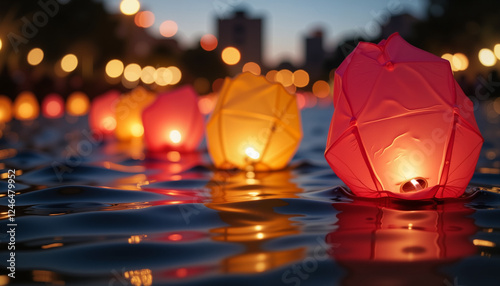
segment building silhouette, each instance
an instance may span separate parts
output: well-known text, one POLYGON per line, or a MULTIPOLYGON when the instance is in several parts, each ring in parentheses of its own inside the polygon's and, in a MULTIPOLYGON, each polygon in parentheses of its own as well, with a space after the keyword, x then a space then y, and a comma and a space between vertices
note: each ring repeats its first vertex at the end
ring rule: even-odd
POLYGON ((323 31, 320 29, 316 29, 309 34, 305 39, 305 59, 304 68, 310 75, 311 79, 317 79, 321 76, 323 65, 325 58, 325 51, 323 45, 323 31))

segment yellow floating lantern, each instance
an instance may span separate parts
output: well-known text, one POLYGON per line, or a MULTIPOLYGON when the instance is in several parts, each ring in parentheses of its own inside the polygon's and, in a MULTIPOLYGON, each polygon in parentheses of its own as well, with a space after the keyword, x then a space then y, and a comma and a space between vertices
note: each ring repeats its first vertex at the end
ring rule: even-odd
POLYGON ((14 103, 14 115, 16 119, 24 121, 36 119, 39 114, 39 106, 38 101, 33 93, 28 91, 24 91, 19 94, 16 99, 14 103))
POLYGON ((66 107, 68 114, 75 116, 81 116, 86 115, 89 109, 89 99, 87 95, 85 93, 76 91, 78 92, 73 92, 68 98, 67 100, 66 107))
POLYGON ((127 141, 137 138, 142 138, 144 133, 144 129, 141 116, 143 110, 153 102, 155 98, 154 94, 141 87, 137 87, 127 94, 122 97, 116 106, 116 126, 115 133, 118 140, 127 141))
POLYGON ((222 88, 214 111, 207 125, 207 142, 209 154, 217 168, 226 169, 236 168, 258 170, 274 170, 284 168, 295 153, 302 137, 302 132, 300 116, 295 95, 288 93, 281 84, 271 83, 263 76, 258 76, 247 72, 239 75, 232 79, 226 79, 222 88))
POLYGON ((9 122, 12 118, 12 102, 10 98, 4 95, 0 95, 0 123, 2 123, 9 122))

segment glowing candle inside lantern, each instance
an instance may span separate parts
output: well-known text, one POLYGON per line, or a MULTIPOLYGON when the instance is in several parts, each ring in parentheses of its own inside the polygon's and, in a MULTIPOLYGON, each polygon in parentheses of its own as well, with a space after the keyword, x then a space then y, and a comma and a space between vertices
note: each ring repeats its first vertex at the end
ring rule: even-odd
POLYGON ((116 127, 115 132, 117 138, 124 141, 131 140, 135 138, 141 138, 144 134, 144 129, 141 115, 144 109, 154 101, 155 97, 153 93, 142 87, 137 87, 129 93, 123 96, 116 105, 115 112, 116 127))
POLYGON ((426 179, 421 178, 414 178, 407 181, 401 185, 401 192, 404 193, 422 190, 426 188, 428 184, 426 179))
POLYGON ((256 160, 260 157, 260 153, 257 151, 252 147, 247 147, 245 150, 245 154, 250 158, 254 160, 256 160))
POLYGON ((34 94, 26 91, 19 94, 14 103, 14 111, 16 119, 21 120, 32 120, 39 116, 39 109, 38 102, 34 94))
POLYGON ((89 115, 89 124, 91 128, 94 132, 98 132, 106 135, 110 135, 116 129, 117 123, 115 116, 115 109, 121 93, 115 90, 112 90, 105 93, 94 98, 91 105, 89 115))
POLYGON ((131 125, 130 129, 132 136, 137 137, 141 137, 143 135, 144 131, 142 124, 138 123, 135 123, 131 125))
POLYGON ((177 130, 171 130, 169 134, 169 138, 171 142, 176 144, 180 142, 182 138, 181 133, 177 130))
POLYGON ((53 93, 55 94, 50 94, 46 96, 42 102, 42 111, 43 115, 47 118, 58 118, 62 116, 63 115, 64 107, 64 101, 60 95, 53 93))

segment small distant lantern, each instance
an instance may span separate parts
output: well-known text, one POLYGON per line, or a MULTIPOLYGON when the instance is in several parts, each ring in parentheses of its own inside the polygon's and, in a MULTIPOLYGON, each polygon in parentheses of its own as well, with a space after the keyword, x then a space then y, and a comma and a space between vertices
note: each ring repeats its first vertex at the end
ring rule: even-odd
POLYGON ((116 129, 117 123, 115 115, 115 109, 120 97, 120 91, 112 90, 97 97, 92 101, 89 113, 89 124, 91 128, 94 132, 105 135, 109 135, 113 133, 116 129))
POLYGON ((39 106, 38 101, 33 93, 28 91, 24 91, 19 94, 14 102, 14 115, 17 120, 25 121, 29 120, 33 120, 37 118, 39 114, 39 106))
POLYGON ((295 96, 287 92, 281 84, 271 83, 264 77, 245 72, 232 79, 226 78, 213 113, 207 125, 207 140, 208 150, 216 167, 222 169, 238 168, 243 169, 252 169, 257 171, 281 169, 285 167, 295 153, 302 137, 302 133, 300 115, 295 96))
POLYGON ((89 99, 87 95, 85 93, 76 91, 71 94, 70 94, 67 100, 66 104, 66 108, 69 115, 76 116, 81 116, 86 115, 89 109, 89 99))
POLYGON ((10 98, 4 95, 0 95, 0 123, 4 123, 9 122, 12 118, 12 102, 10 98))
POLYGON ((58 94, 54 93, 47 95, 42 102, 42 113, 44 117, 49 118, 61 118, 64 113, 64 101, 62 97, 58 94))
POLYGON ((325 157, 336 174, 344 181, 355 195, 367 197, 396 197, 406 199, 416 199, 458 197, 463 194, 474 171, 483 140, 474 118, 472 102, 466 97, 454 78, 448 61, 412 46, 396 33, 377 44, 361 42, 336 70, 334 82, 334 112, 327 143, 325 157))
POLYGON ((143 110, 153 102, 155 98, 154 94, 141 87, 137 87, 129 93, 121 97, 116 106, 115 112, 116 124, 115 134, 118 139, 124 141, 128 141, 137 138, 142 138, 144 133, 144 129, 141 116, 143 110))
POLYGON ((198 106, 198 95, 192 87, 188 86, 184 86, 174 90, 160 94, 149 107, 145 108, 142 114, 142 118, 144 127, 144 137, 148 151, 178 151, 187 152, 196 150, 202 139, 204 128, 204 120, 198 106))

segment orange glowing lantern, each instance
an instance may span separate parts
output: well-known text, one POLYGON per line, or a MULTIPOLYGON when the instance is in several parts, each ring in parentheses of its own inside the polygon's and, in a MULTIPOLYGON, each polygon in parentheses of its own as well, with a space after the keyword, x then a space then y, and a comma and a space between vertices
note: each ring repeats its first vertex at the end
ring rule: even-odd
POLYGON ((33 93, 28 91, 24 91, 19 94, 14 102, 14 115, 16 119, 24 121, 28 120, 32 120, 37 118, 39 114, 39 106, 38 101, 33 93))
POLYGON ((366 197, 397 197, 407 199, 458 197, 462 195, 474 171, 483 140, 474 118, 472 102, 466 97, 454 78, 448 61, 412 46, 396 33, 377 44, 362 42, 344 61, 335 72, 334 87, 334 104, 335 108, 327 143, 325 157, 336 174, 347 184, 354 194, 366 197))
POLYGON ((92 103, 90 108, 89 117, 89 123, 92 130, 99 133, 104 135, 108 135, 112 134, 115 130, 117 123, 115 116, 115 109, 116 105, 119 100, 120 94, 118 91, 112 90, 95 98, 92 103))
POLYGON ((42 102, 42 114, 47 118, 61 118, 64 112, 64 101, 62 97, 58 94, 54 93, 47 95, 42 102))
POLYGON ((144 133, 144 129, 141 116, 143 110, 153 102, 155 98, 154 94, 141 87, 137 87, 127 94, 121 97, 116 106, 115 112, 116 124, 115 134, 118 139, 124 141, 128 141, 137 138, 142 138, 144 133))
POLYGON ((87 95, 85 93, 81 92, 73 92, 68 98, 67 100, 66 107, 68 114, 74 116, 82 116, 86 114, 88 112, 89 108, 89 99, 87 95))
POLYGON ((144 127, 144 134, 146 145, 149 151, 162 151, 167 150, 184 151, 194 151, 202 140, 204 129, 204 120, 198 106, 198 95, 192 87, 188 86, 184 86, 174 90, 160 94, 154 102, 149 107, 145 108, 142 114, 142 118, 144 127))
POLYGON ((281 84, 270 83, 264 76, 257 76, 247 72, 239 75, 232 79, 226 78, 213 113, 207 125, 207 140, 208 150, 216 168, 228 169, 233 168, 261 170, 270 170, 284 168, 296 151, 302 137, 300 115, 295 95, 289 94, 281 84))
POLYGON ((10 98, 4 95, 0 95, 0 123, 2 123, 9 122, 12 118, 12 102, 10 98))

